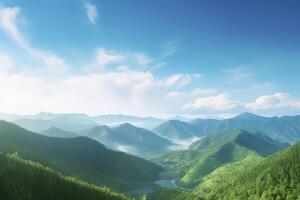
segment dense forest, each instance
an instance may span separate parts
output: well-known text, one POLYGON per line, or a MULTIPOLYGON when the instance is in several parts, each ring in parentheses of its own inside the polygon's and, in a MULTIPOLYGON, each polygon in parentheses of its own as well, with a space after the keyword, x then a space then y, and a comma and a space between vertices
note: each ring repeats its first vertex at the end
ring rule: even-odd
MULTIPOLYGON (((251 164, 252 163, 237 165, 233 168, 234 172, 228 172, 219 184, 209 188, 203 189, 203 184, 201 187, 201 184, 191 192, 180 191, 175 189, 169 190, 164 190, 156 191, 152 197, 152 199, 178 200, 193 199, 198 200, 207 199, 211 200, 218 199, 250 199, 255 200, 257 199, 268 200, 272 199, 277 200, 300 200, 300 142, 285 150, 277 153, 251 164)), ((226 168, 218 175, 226 173, 226 168)), ((229 171, 232 166, 228 168, 229 171)))
POLYGON ((7 153, 12 153, 17 152, 22 158, 38 162, 70 176, 78 177, 83 180, 94 183, 98 185, 104 185, 123 192, 129 191, 141 185, 146 184, 156 179, 158 175, 163 169, 159 166, 146 160, 121 152, 113 151, 96 141, 86 137, 63 138, 49 137, 34 133, 20 127, 12 123, 0 121, 0 152, 7 153))
POLYGON ((203 181, 206 176, 212 173, 218 168, 230 163, 239 162, 246 163, 243 161, 256 160, 260 158, 271 154, 287 147, 289 145, 272 140, 272 139, 267 136, 259 133, 253 133, 240 129, 233 129, 231 130, 219 133, 208 136, 192 144, 188 150, 173 151, 155 159, 154 161, 171 169, 176 171, 179 175, 180 178, 177 180, 177 184, 186 188, 193 188, 203 181))
POLYGON ((0 199, 7 200, 52 200, 56 199, 73 200, 82 200, 86 199, 93 200, 129 200, 130 198, 126 197, 107 188, 103 187, 99 187, 82 181, 78 179, 62 175, 62 174, 55 171, 38 163, 22 159, 15 153, 6 155, 0 152, 0 199))

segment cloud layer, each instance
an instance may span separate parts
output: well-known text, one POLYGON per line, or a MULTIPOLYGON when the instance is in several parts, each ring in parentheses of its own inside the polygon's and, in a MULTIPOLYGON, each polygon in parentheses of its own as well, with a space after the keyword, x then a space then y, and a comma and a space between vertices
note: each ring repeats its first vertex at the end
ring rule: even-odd
MULTIPOLYGON (((85 64, 73 70, 74 66, 68 61, 52 52, 35 48, 22 32, 19 27, 21 12, 21 7, 0 7, 0 27, 15 44, 20 49, 39 63, 38 68, 33 67, 25 72, 20 70, 19 66, 23 65, 14 56, 2 50, 0 52, 0 112, 17 113, 25 114, 43 111, 56 112, 81 112, 90 114, 117 113, 140 115, 168 116, 181 114, 186 115, 216 116, 236 114, 240 112, 247 111, 268 115, 275 115, 296 114, 300 113, 300 99, 295 98, 284 92, 276 92, 266 95, 261 95, 250 101, 242 101, 232 94, 213 87, 203 87, 200 83, 206 76, 196 73, 176 73, 166 75, 156 74, 154 70, 167 64, 165 58, 175 54, 177 50, 176 41, 171 41, 164 46, 164 52, 155 59, 150 55, 144 52, 134 51, 118 51, 100 46, 94 50, 89 60, 84 61, 85 64)), ((220 72, 227 77, 230 83, 237 83, 250 78, 254 75, 239 68, 233 68, 220 72)), ((86 13, 91 23, 95 25, 98 14, 97 9, 92 3, 85 3, 86 13)), ((270 87, 268 82, 255 87, 270 87)))

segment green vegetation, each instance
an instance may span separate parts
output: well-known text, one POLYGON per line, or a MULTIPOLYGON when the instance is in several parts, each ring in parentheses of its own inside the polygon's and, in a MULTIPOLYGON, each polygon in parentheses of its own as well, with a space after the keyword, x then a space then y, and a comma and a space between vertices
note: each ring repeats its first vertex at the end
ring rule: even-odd
POLYGON ((186 122, 183 122, 179 120, 171 120, 169 121, 168 121, 155 128, 153 131, 159 135, 166 138, 173 139, 188 139, 194 137, 199 137, 200 133, 194 126, 186 122))
POLYGON ((79 134, 92 138, 113 149, 127 152, 132 154, 137 155, 144 157, 152 156, 166 152, 172 144, 170 141, 155 134, 145 129, 136 127, 128 123, 126 123, 112 129, 106 126, 97 126, 82 132, 79 134))
POLYGON ((298 141, 300 138, 300 115, 296 116, 272 117, 264 117, 252 114, 253 113, 243 113, 233 118, 221 120, 209 120, 197 119, 192 122, 193 126, 203 135, 209 135, 214 133, 227 131, 234 128, 238 128, 246 130, 252 132, 260 132, 266 135, 275 140, 283 142, 287 142, 292 143, 298 141))
POLYGON ((178 190, 162 190, 156 191, 151 199, 156 200, 162 199, 167 200, 183 200, 187 199, 192 200, 199 200, 206 199, 210 200, 221 199, 230 200, 235 199, 266 200, 296 200, 300 199, 300 142, 285 150, 272 155, 266 158, 254 158, 248 157, 242 161, 225 165, 217 169, 212 173, 204 178, 202 183, 201 183, 191 192, 186 192, 178 190))
POLYGON ((0 121, 0 152, 9 153, 17 152, 23 158, 32 160, 48 166, 67 175, 78 177, 93 183, 105 185, 121 191, 128 191, 136 188, 153 181, 157 178, 158 174, 163 170, 161 167, 153 163, 134 156, 131 156, 121 152, 117 152, 107 149, 101 144, 93 140, 86 137, 64 138, 47 137, 30 132, 11 123, 0 121))
POLYGON ((21 159, 16 153, 7 155, 0 153, 0 199, 11 200, 57 200, 61 199, 68 200, 82 200, 86 199, 91 200, 130 200, 123 195, 115 192, 107 188, 95 186, 79 180, 75 178, 65 176, 53 170, 38 163, 21 159))
POLYGON ((252 160, 257 160, 262 156, 266 156, 287 147, 287 144, 283 144, 275 141, 259 133, 252 133, 239 129, 234 129, 229 131, 209 136, 192 144, 189 150, 177 151, 166 154, 161 157, 154 160, 156 162, 176 171, 180 177, 177 181, 177 184, 184 187, 192 188, 204 181, 204 177, 211 173, 216 169, 227 164, 235 162, 240 162, 246 159, 254 158, 252 160))

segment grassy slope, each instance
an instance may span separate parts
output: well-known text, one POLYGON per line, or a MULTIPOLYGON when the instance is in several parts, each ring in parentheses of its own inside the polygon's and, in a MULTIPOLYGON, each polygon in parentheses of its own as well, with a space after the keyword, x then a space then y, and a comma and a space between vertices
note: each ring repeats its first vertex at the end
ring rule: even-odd
POLYGON ((27 131, 13 124, 2 121, 0 121, 0 151, 5 152, 18 152, 22 157, 48 165, 53 168, 69 175, 76 176, 95 183, 107 185, 116 189, 124 191, 132 189, 144 183, 154 180, 162 169, 158 166, 148 161, 119 152, 109 150, 99 143, 95 141, 85 137, 67 138, 53 138, 44 136, 27 131))
POLYGON ((74 178, 64 176, 61 174, 47 167, 45 167, 35 162, 22 160, 16 154, 10 155, 5 155, 0 152, 0 199, 11 200, 51 200, 55 199, 74 200, 80 200, 84 199, 95 200, 123 200, 130 199, 122 195, 114 192, 107 188, 99 187, 92 185, 74 178))

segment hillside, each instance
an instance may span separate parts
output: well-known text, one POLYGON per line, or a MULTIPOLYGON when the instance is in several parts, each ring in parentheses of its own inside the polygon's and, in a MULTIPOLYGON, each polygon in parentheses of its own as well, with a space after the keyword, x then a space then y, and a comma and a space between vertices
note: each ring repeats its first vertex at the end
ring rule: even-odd
POLYGON ((156 133, 161 136, 165 138, 176 140, 188 139, 194 137, 198 137, 201 135, 200 134, 194 126, 186 122, 185 122, 178 120, 170 120, 160 125, 153 130, 156 133))
POLYGON ((278 199, 299 199, 300 189, 300 142, 299 142, 284 150, 267 157, 253 160, 252 158, 243 161, 222 166, 209 175, 205 177, 203 182, 196 187, 192 192, 185 192, 177 189, 156 191, 151 199, 156 200, 164 199, 165 200, 184 200, 188 199, 199 200, 209 200, 222 199, 226 200, 237 199, 259 199, 263 200, 278 199))
POLYGON ((147 129, 138 128, 128 123, 126 123, 112 129, 106 126, 100 126, 94 127, 83 132, 80 134, 90 137, 113 149, 130 153, 135 155, 144 156, 151 156, 159 154, 167 151, 169 147, 173 145, 170 141, 155 134, 150 131, 146 130, 147 129))
POLYGON ((249 157, 255 157, 266 156, 287 147, 287 144, 282 144, 271 139, 259 133, 252 133, 239 129, 234 129, 229 131, 209 136, 192 144, 189 150, 171 152, 155 160, 155 161, 164 165, 171 169, 176 170, 180 177, 177 181, 178 184, 185 187, 193 187, 203 181, 202 179, 219 167, 225 164, 241 161, 249 157))
POLYGON ((244 113, 232 118, 221 120, 207 120, 197 119, 191 122, 199 132, 204 135, 208 135, 229 130, 234 128, 238 128, 246 130, 251 132, 255 132, 257 131, 262 133, 278 141, 291 143, 296 142, 300 139, 300 115, 296 116, 272 117, 264 117, 260 116, 250 113, 244 113))
POLYGON ((68 138, 77 137, 79 136, 74 133, 60 129, 55 127, 51 127, 51 128, 44 130, 46 131, 41 132, 41 134, 47 136, 51 137, 68 138))
POLYGON ((30 132, 11 123, 0 121, 0 152, 10 153, 14 152, 18 152, 22 158, 28 159, 45 164, 68 175, 76 176, 86 180, 100 184, 107 185, 119 190, 126 191, 154 180, 162 169, 158 166, 150 162, 121 152, 117 152, 107 149, 101 144, 86 137, 64 138, 57 138, 44 136, 30 132))
MULTIPOLYGON (((215 188, 206 195, 206 198, 211 199, 237 199, 235 198, 244 199, 295 199, 299 198, 300 190, 300 143, 297 143, 286 150, 273 155, 254 165, 238 172, 232 178, 215 188)), ((196 191, 196 195, 201 195, 196 191)))
POLYGON ((100 200, 104 199, 109 200, 123 200, 130 199, 122 195, 114 192, 107 188, 100 187, 86 183, 75 178, 65 176, 49 168, 34 162, 22 159, 15 154, 5 155, 0 152, 0 199, 11 200, 15 200, 19 199, 26 200, 51 200, 55 199, 74 200, 80 200, 84 199, 95 200, 100 200))

